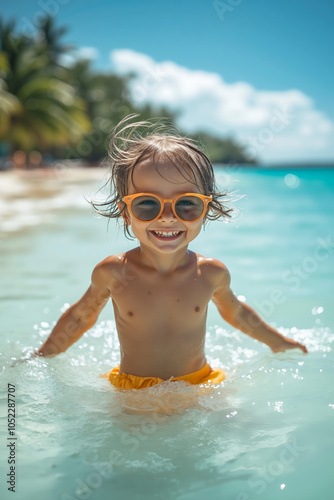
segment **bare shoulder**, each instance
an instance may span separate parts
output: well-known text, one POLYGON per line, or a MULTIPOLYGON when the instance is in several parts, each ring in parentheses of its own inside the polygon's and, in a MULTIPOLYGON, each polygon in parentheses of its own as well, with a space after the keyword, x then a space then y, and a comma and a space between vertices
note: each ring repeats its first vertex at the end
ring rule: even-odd
POLYGON ((123 254, 118 254, 109 256, 97 264, 93 270, 92 275, 92 284, 97 286, 100 288, 109 288, 112 293, 113 288, 118 285, 123 273, 124 269, 124 265, 126 258, 126 253, 121 253, 123 254))
POLYGON ((211 282, 215 289, 229 287, 231 279, 229 271, 225 264, 216 258, 206 257, 196 253, 197 257, 198 267, 201 273, 203 273, 207 279, 211 282))

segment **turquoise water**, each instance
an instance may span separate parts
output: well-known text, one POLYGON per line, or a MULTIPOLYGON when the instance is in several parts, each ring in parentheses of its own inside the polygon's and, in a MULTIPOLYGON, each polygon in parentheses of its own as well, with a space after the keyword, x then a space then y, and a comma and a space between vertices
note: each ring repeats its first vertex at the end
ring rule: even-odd
POLYGON ((334 397, 333 391, 334 291, 334 246, 333 219, 334 170, 284 170, 262 171, 251 169, 217 170, 219 184, 235 191, 237 215, 232 223, 211 222, 191 246, 200 253, 221 259, 231 271, 233 290, 283 333, 304 342, 310 351, 307 357, 298 351, 273 354, 264 346, 235 330, 221 319, 213 304, 209 308, 206 349, 207 358, 212 365, 223 367, 227 373, 226 381, 211 391, 183 384, 167 383, 142 391, 119 394, 99 376, 119 362, 118 344, 111 303, 107 305, 95 326, 66 352, 52 359, 34 359, 12 366, 13 362, 41 344, 64 309, 81 296, 88 286, 92 268, 107 255, 131 248, 137 242, 128 242, 114 224, 94 215, 82 196, 95 193, 98 185, 95 181, 60 183, 58 179, 20 180, 20 195, 5 194, 0 202, 0 245, 1 378, 1 498, 11 498, 4 477, 9 472, 7 439, 7 383, 15 385, 16 409, 16 498, 30 500, 38 496, 50 499, 159 499, 296 500, 331 499, 334 484, 332 472, 334 397), (157 407, 169 414, 151 410, 157 407))

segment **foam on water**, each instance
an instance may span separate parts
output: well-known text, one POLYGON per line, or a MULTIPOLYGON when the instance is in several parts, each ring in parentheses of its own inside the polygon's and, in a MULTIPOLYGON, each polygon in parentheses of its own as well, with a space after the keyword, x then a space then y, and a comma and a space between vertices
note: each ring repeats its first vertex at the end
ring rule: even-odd
MULTIPOLYGON (((229 498, 238 498, 244 488, 248 495, 270 488, 270 499, 280 498, 280 484, 288 484, 298 468, 306 466, 314 450, 310 436, 299 431, 301 425, 312 431, 312 421, 321 422, 333 403, 333 388, 323 386, 323 381, 333 376, 333 350, 334 334, 327 328, 314 328, 294 331, 294 336, 303 340, 311 353, 308 357, 297 351, 275 355, 252 340, 252 349, 247 345, 241 346, 241 333, 225 331, 222 327, 210 328, 207 339, 208 360, 212 365, 223 367, 227 373, 226 381, 216 386, 191 386, 184 382, 166 382, 148 389, 119 391, 98 376, 119 363, 119 348, 114 322, 102 321, 84 335, 83 342, 73 345, 70 350, 54 358, 34 358, 15 365, 15 360, 32 352, 32 347, 22 345, 19 341, 8 340, 2 355, 3 366, 2 379, 15 380, 18 415, 18 435, 20 450, 20 463, 25 463, 25 473, 43 469, 45 476, 54 470, 61 479, 62 492, 77 498, 85 491, 91 494, 90 498, 108 498, 108 491, 137 498, 149 495, 153 498, 168 498, 177 494, 179 498, 188 498, 190 487, 194 499, 204 483, 213 492, 223 484, 229 498), (162 488, 168 488, 168 495, 162 493, 162 488), (223 338, 227 349, 221 349, 223 338), (317 404, 310 407, 310 400, 317 404)), ((50 330, 49 324, 36 325, 37 344, 44 340, 50 330)), ((57 485, 51 482, 45 485, 47 491, 51 486, 58 492, 57 485)), ((29 490, 21 498, 33 498, 33 484, 30 497, 29 490)))

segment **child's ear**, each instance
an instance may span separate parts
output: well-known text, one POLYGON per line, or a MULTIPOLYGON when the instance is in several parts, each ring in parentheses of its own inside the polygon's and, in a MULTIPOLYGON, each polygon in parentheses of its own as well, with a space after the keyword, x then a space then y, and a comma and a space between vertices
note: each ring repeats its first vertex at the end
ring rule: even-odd
POLYGON ((128 225, 130 224, 130 221, 126 213, 126 208, 124 211, 120 202, 118 202, 117 205, 122 217, 125 224, 128 225))

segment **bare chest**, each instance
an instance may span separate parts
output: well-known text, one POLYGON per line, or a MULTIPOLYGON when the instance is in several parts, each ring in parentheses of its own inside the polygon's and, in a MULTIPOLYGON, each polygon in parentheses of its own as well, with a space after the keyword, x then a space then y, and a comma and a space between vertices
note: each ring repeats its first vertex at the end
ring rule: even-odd
POLYGON ((175 278, 168 278, 158 279, 142 276, 136 276, 120 293, 115 295, 113 300, 116 315, 124 321, 132 321, 136 323, 144 323, 158 325, 171 324, 181 327, 185 323, 188 327, 195 323, 200 322, 206 315, 207 305, 212 295, 212 290, 210 286, 201 276, 193 275, 186 275, 175 278))

